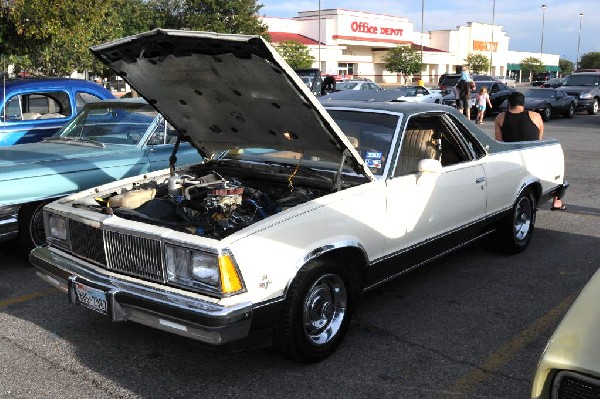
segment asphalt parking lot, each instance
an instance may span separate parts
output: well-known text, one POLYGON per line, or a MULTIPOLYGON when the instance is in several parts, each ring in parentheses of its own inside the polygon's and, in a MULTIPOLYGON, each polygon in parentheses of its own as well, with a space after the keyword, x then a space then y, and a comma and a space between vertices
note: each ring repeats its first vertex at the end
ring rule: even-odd
MULTIPOLYGON (((534 368, 548 338, 581 289, 598 268, 600 254, 600 115, 577 114, 574 119, 556 118, 546 123, 545 137, 559 139, 565 152, 567 180, 572 184, 565 199, 567 211, 550 212, 550 203, 540 205, 534 237, 528 251, 516 256, 501 255, 482 244, 472 245, 365 295, 349 334, 340 348, 333 356, 318 364, 306 365, 288 361, 272 350, 264 349, 238 353, 224 353, 208 349, 193 341, 134 324, 116 324, 93 312, 69 304, 65 296, 36 277, 34 269, 14 252, 11 244, 0 245, 0 398, 207 398, 211 397, 338 398, 523 398, 528 396, 534 368)), ((493 118, 487 118, 481 128, 492 135, 493 118)))

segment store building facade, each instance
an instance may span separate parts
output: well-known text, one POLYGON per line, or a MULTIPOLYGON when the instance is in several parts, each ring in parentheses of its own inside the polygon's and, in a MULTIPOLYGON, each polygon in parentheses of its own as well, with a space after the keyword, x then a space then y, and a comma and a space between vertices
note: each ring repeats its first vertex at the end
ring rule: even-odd
MULTIPOLYGON (((443 73, 455 73, 469 54, 484 54, 491 62, 492 66, 490 71, 493 76, 505 76, 512 75, 518 77, 518 65, 524 59, 530 57, 540 58, 540 54, 509 51, 510 37, 503 31, 501 26, 474 22, 470 22, 452 29, 423 32, 416 31, 413 23, 404 17, 370 13, 340 9, 326 9, 328 10, 298 12, 298 16, 289 19, 264 17, 263 21, 268 27, 274 43, 284 40, 296 40, 308 46, 315 60, 313 67, 320 68, 323 73, 343 77, 354 77, 367 78, 380 83, 404 83, 402 76, 385 70, 384 58, 388 50, 399 44, 410 45, 422 54, 423 68, 421 78, 427 83, 434 84, 443 73)), ((558 68, 559 55, 549 54, 541 54, 542 63, 548 67, 558 68)), ((409 77, 409 81, 414 81, 420 77, 409 77)))

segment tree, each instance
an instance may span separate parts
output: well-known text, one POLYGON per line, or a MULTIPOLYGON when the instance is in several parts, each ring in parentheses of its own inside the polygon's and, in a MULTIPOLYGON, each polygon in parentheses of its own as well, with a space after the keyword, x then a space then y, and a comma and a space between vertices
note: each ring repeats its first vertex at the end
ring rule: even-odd
POLYGON ((596 69, 600 69, 600 52, 592 52, 582 55, 581 60, 579 67, 582 68, 596 69))
POLYGON ((76 70, 84 71, 100 68, 98 64, 88 50, 90 46, 123 36, 116 0, 90 0, 83 2, 76 0, 65 0, 58 2, 49 2, 45 0, 13 0, 9 18, 14 30, 8 41, 10 50, 17 67, 31 65, 39 72, 46 75, 67 75, 76 70))
POLYGON ((213 31, 221 33, 252 34, 266 34, 269 28, 259 19, 258 15, 259 11, 262 7, 256 0, 183 0, 183 13, 184 27, 188 29, 195 30, 213 31))
POLYGON ((489 70, 490 64, 489 58, 482 54, 476 54, 470 53, 465 59, 466 64, 470 67, 468 68, 475 73, 480 73, 489 70))
POLYGON ((542 62, 539 58, 529 57, 522 60, 520 65, 522 72, 522 76, 530 76, 534 73, 544 72, 544 68, 542 62))
POLYGON ((422 69, 421 56, 419 52, 414 49, 411 45, 399 44, 395 47, 390 49, 387 54, 383 58, 386 70, 401 74, 406 78, 407 75, 412 75, 420 73, 422 69))
POLYGON ((279 53, 293 69, 310 68, 315 60, 315 58, 311 55, 308 47, 296 41, 290 40, 279 42, 275 47, 279 53))
POLYGON ((561 75, 564 76, 572 73, 574 69, 574 63, 568 60, 564 59, 560 59, 559 62, 559 67, 561 71, 561 75))

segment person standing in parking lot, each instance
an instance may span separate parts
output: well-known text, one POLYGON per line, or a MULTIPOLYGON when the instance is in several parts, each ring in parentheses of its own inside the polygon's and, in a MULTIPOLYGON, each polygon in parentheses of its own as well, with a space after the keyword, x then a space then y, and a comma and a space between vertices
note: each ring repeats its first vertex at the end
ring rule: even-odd
MULTIPOLYGON (((508 98, 508 111, 503 112, 498 115, 495 120, 495 139, 499 141, 510 142, 526 141, 543 140, 544 126, 543 121, 539 113, 531 111, 525 110, 525 98, 523 93, 515 91, 510 94, 508 98)), ((562 202, 560 196, 555 196, 550 210, 565 210, 566 206, 562 202)))
POLYGON ((471 107, 470 103, 471 95, 471 85, 468 81, 461 79, 457 84, 456 89, 457 87, 458 93, 457 106, 458 110, 464 114, 470 120, 470 115, 471 107))

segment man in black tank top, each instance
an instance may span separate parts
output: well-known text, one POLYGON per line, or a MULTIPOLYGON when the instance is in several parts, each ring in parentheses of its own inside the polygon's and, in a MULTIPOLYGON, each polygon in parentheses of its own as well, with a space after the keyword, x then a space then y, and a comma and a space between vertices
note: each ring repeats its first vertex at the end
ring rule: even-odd
MULTIPOLYGON (((525 99, 523 94, 515 91, 509 95, 508 102, 509 110, 498 115, 495 120, 495 139, 499 141, 512 142, 542 140, 544 131, 543 121, 540 115, 536 112, 524 110, 525 99)), ((561 199, 555 196, 551 210, 565 210, 566 206, 562 204, 561 199)))

